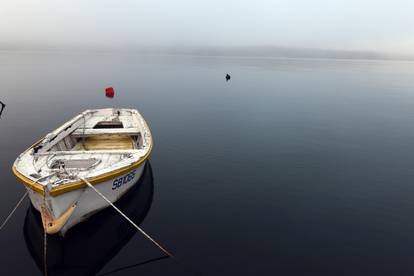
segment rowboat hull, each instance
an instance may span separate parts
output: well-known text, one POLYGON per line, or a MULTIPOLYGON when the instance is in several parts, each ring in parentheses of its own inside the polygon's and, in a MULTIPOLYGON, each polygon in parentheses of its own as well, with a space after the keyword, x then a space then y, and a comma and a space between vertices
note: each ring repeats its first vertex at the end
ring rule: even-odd
POLYGON ((152 137, 149 128, 141 114, 136 109, 122 109, 109 108, 84 111, 48 134, 42 139, 20 154, 14 163, 12 169, 17 178, 24 184, 34 208, 40 212, 45 231, 49 234, 59 233, 63 235, 72 227, 88 218, 93 214, 115 202, 125 194, 140 178, 152 148, 152 137))
MULTIPOLYGON (((130 240, 133 237, 137 230, 133 227, 112 208, 106 208, 70 230, 64 237, 57 235, 52 235, 47 238, 47 250, 46 263, 48 275, 75 275, 79 276, 94 275, 98 274, 118 253, 130 240)), ((139 225, 145 218, 151 206, 153 197, 153 177, 150 162, 147 162, 142 175, 138 182, 132 186, 116 204, 129 218, 139 225)), ((23 229, 25 242, 28 250, 40 271, 44 271, 45 262, 44 251, 44 237, 42 221, 38 211, 31 206, 27 210, 23 229)))
MULTIPOLYGON (((97 195, 93 189, 86 187, 68 192, 55 197, 43 195, 26 186, 27 191, 33 207, 41 213, 43 224, 47 233, 52 234, 59 233, 63 235, 72 227, 88 218, 95 213, 109 206, 107 202, 97 195), (49 210, 54 210, 52 215, 49 210), (45 208, 45 201, 48 208, 45 208)), ((146 163, 146 161, 135 168, 130 169, 120 176, 116 176, 94 186, 108 199, 112 202, 115 202, 123 196, 131 187, 137 183, 141 176, 146 163)))

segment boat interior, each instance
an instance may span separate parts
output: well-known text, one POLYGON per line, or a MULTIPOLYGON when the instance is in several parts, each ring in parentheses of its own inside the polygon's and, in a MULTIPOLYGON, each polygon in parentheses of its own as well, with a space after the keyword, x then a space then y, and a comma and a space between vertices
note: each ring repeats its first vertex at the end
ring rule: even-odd
POLYGON ((127 166, 147 156, 151 149, 152 143, 150 131, 144 120, 137 110, 131 109, 115 109, 109 108, 84 111, 48 134, 40 141, 19 156, 15 163, 16 169, 23 174, 30 176, 40 182, 46 178, 55 185, 77 181, 78 172, 85 177, 97 175, 115 168, 127 166))
POLYGON ((113 110, 109 113, 97 114, 91 113, 80 117, 76 120, 63 128, 57 132, 50 134, 50 137, 46 136, 43 142, 34 148, 34 153, 49 153, 76 151, 94 151, 127 150, 140 149, 143 145, 143 140, 141 127, 135 114, 128 114, 128 111, 113 110))
POLYGON ((107 122, 103 122, 97 127, 93 128, 90 130, 81 128, 76 130, 62 139, 50 148, 49 152, 66 151, 80 151, 103 150, 128 150, 141 148, 143 142, 141 132, 133 131, 125 131, 121 124, 116 126, 107 122), (108 127, 108 128, 101 127, 104 125, 108 127))
POLYGON ((40 143, 34 146, 32 152, 35 158, 34 161, 43 160, 47 162, 40 162, 52 170, 58 170, 63 167, 67 169, 84 170, 92 168, 103 168, 114 164, 130 157, 131 150, 138 150, 143 148, 149 142, 145 142, 143 136, 146 131, 145 126, 139 114, 132 111, 126 110, 107 109, 103 111, 90 111, 79 115, 73 119, 47 135, 40 143))

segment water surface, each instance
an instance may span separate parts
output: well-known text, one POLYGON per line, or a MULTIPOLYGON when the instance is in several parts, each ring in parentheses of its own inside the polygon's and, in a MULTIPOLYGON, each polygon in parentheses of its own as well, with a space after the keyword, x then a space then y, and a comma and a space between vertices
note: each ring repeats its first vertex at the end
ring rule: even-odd
MULTIPOLYGON (((151 207, 141 226, 169 249, 184 263, 205 275, 412 275, 414 271, 414 219, 414 184, 414 63, 385 61, 272 59, 175 56, 142 56, 130 54, 78 53, 29 53, 1 52, 0 57, 0 100, 7 104, 0 120, 0 217, 4 219, 24 192, 23 186, 13 176, 10 168, 17 155, 45 134, 87 108, 122 107, 139 109, 151 127, 155 145, 151 158, 154 191, 151 207), (104 98, 104 87, 115 86, 115 99, 104 98), (225 73, 231 74, 231 81, 225 82, 225 73)), ((170 259, 160 258, 164 255, 137 232, 101 269, 100 274, 126 267, 109 275, 192 275, 191 271, 170 259)), ((26 201, 0 235, 0 275, 42 275, 24 239, 24 223, 30 204, 26 201)), ((112 241, 120 237, 111 235, 101 241, 112 241)))

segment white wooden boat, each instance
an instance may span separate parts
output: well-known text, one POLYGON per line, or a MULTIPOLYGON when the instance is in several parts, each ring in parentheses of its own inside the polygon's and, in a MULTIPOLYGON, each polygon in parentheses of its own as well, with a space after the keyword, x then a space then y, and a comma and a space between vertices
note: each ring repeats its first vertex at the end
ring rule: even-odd
MULTIPOLYGON (((47 238, 47 247, 48 253, 46 257, 47 275, 60 276, 76 275, 77 276, 87 276, 105 273, 101 269, 114 258, 136 233, 138 230, 131 226, 128 221, 121 216, 112 208, 106 208, 70 230, 63 238, 58 235, 53 235, 47 238)), ((153 176, 149 160, 145 166, 142 176, 138 181, 116 204, 128 217, 138 224, 142 223, 148 213, 152 203, 153 195, 153 176)), ((42 222, 38 211, 30 206, 26 213, 23 230, 25 242, 30 254, 41 272, 45 271, 44 240, 44 236, 42 222)))
POLYGON ((64 235, 69 228, 84 220, 94 213, 108 206, 108 203, 104 200, 81 179, 85 179, 90 183, 112 202, 116 201, 135 184, 142 174, 145 163, 152 149, 152 137, 148 126, 138 111, 133 109, 109 109, 86 110, 47 135, 21 154, 13 164, 13 172, 25 185, 33 206, 40 212, 45 230, 48 234, 60 233, 64 235))

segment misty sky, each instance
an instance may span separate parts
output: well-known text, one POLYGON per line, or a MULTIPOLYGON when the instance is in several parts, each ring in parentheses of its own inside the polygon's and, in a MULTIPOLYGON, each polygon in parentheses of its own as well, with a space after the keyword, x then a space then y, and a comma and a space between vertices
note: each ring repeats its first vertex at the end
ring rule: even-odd
POLYGON ((241 46, 270 45, 291 47, 354 50, 369 50, 408 54, 414 54, 414 1, 395 0, 391 1, 343 0, 291 0, 287 1, 263 0, 125 0, 0 0, 0 44, 22 44, 82 46, 90 46, 101 45, 115 47, 158 46, 241 46))

